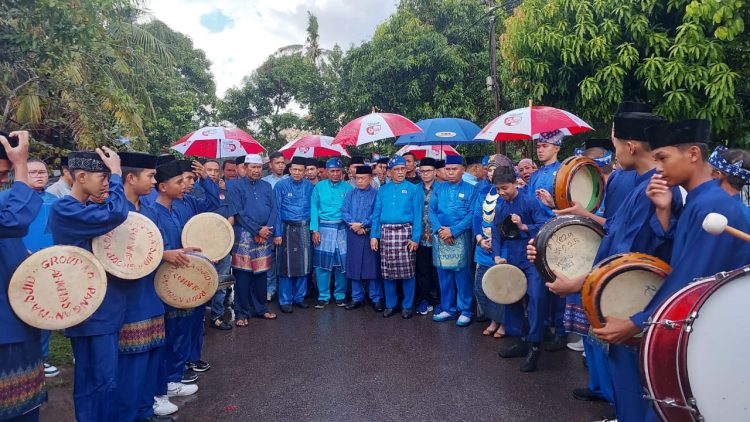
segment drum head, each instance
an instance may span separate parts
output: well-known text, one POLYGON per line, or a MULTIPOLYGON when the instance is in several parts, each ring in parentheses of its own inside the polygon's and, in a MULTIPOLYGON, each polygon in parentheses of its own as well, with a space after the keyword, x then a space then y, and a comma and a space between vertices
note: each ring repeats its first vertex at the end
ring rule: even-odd
POLYGON ((548 280, 555 279, 553 274, 560 274, 572 279, 589 273, 593 265, 603 234, 603 228, 592 220, 579 217, 568 218, 558 217, 549 222, 541 229, 536 242, 538 249, 543 248, 544 254, 537 257, 541 262, 542 275, 548 280))
POLYGON ((93 253, 100 261, 107 272, 121 279, 136 280, 144 277, 154 271, 161 262, 164 249, 162 236, 157 226, 145 216, 135 212, 130 212, 125 222, 107 234, 93 239, 92 244, 93 253))
POLYGON ((27 324, 40 329, 57 330, 72 327, 84 321, 96 311, 104 299, 107 287, 106 273, 103 267, 93 254, 84 249, 72 246, 53 246, 38 251, 22 262, 11 278, 8 289, 9 302, 16 315, 27 324))
POLYGON ((688 338, 686 349, 686 363, 689 386, 698 409, 706 421, 750 421, 750 406, 748 406, 750 394, 750 367, 747 363, 747 350, 750 343, 750 314, 747 310, 747 301, 750 296, 750 272, 746 272, 739 277, 723 281, 713 289, 706 292, 703 302, 699 309, 694 309, 698 314, 688 338))
POLYGON ((562 209, 573 206, 574 201, 580 203, 582 207, 591 212, 596 211, 600 205, 604 195, 604 177, 596 163, 587 157, 575 156, 564 160, 555 177, 553 197, 557 208, 562 209))
POLYGON ((572 174, 568 190, 569 190, 568 194, 572 202, 578 202, 586 209, 590 211, 594 211, 592 208, 597 201, 597 197, 599 193, 598 185, 595 181, 594 177, 596 172, 589 166, 583 166, 572 174))
POLYGON ((633 269, 616 275, 604 286, 599 299, 599 306, 600 312, 605 318, 610 316, 624 319, 628 319, 633 315, 644 310, 664 281, 662 276, 651 271, 640 269, 633 269))
POLYGON ((201 248, 201 254, 212 261, 216 261, 220 260, 230 253, 234 243, 234 229, 227 219, 216 213, 209 213, 197 214, 189 220, 185 225, 181 235, 181 239, 183 247, 191 246, 201 248))
POLYGON ((218 287, 218 274, 212 262, 205 257, 197 254, 187 254, 190 261, 190 265, 183 267, 178 267, 165 262, 157 270, 154 282, 157 294, 165 303, 176 308, 189 309, 202 305, 212 298, 218 287))
POLYGON ((524 273, 518 268, 509 264, 500 264, 489 268, 482 278, 482 288, 488 298, 494 302, 500 304, 512 304, 517 302, 523 298, 527 290, 527 280, 524 273))

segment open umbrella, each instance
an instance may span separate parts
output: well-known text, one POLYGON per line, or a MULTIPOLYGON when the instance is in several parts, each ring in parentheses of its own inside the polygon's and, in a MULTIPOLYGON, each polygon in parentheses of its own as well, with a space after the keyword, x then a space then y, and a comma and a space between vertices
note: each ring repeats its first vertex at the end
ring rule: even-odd
POLYGON ((333 138, 328 136, 318 135, 307 135, 289 142, 278 151, 288 160, 294 156, 309 157, 340 156, 350 156, 346 150, 342 145, 331 145, 333 138))
POLYGON ((592 130, 591 126, 581 119, 570 112, 552 107, 544 106, 533 106, 512 110, 494 119, 481 130, 475 139, 480 140, 499 141, 522 140, 535 139, 540 133, 561 130, 566 134, 571 135, 592 130))
POLYGON ((402 155, 408 152, 413 153, 416 159, 420 160, 426 157, 441 159, 447 155, 460 155, 454 148, 449 145, 406 145, 396 152, 397 155, 402 155))
POLYGON ((187 156, 197 156, 209 158, 235 157, 250 154, 258 154, 266 151, 264 147, 249 134, 239 129, 231 129, 220 127, 203 127, 184 136, 174 145, 171 148, 187 156))
POLYGON ((480 127, 468 120, 459 118, 435 118, 422 120, 415 124, 423 130, 423 132, 403 135, 398 138, 395 145, 456 145, 471 144, 489 142, 489 140, 478 140, 474 138, 480 132, 480 127))
POLYGON ((355 119, 348 123, 341 129, 332 142, 334 145, 339 144, 346 145, 357 146, 383 139, 423 131, 417 125, 407 118, 398 114, 388 113, 378 113, 374 112, 367 115, 355 119))

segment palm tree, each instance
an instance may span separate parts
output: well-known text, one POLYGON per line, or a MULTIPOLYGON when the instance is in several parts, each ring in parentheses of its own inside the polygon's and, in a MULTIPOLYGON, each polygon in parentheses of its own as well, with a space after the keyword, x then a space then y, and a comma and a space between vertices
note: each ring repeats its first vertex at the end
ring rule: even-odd
POLYGON ((305 59, 319 67, 324 64, 324 59, 330 54, 329 50, 321 48, 319 44, 319 26, 317 17, 308 10, 308 20, 306 44, 293 44, 279 48, 274 54, 282 56, 287 55, 298 54, 302 55, 305 59))

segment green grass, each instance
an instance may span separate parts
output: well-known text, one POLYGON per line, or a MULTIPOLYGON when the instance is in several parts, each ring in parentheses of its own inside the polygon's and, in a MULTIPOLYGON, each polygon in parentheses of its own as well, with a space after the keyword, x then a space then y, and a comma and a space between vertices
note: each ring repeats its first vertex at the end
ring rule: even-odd
POLYGON ((69 366, 73 364, 73 354, 69 339, 65 337, 59 332, 53 332, 50 341, 48 362, 53 365, 60 367, 69 366))

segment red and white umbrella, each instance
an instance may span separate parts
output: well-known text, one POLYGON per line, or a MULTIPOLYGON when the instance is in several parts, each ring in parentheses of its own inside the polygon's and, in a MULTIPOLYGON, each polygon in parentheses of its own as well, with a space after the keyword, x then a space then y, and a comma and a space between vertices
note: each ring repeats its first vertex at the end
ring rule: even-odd
POLYGON ((336 136, 332 142, 334 145, 338 144, 354 146, 358 146, 383 139, 390 138, 412 133, 422 132, 422 129, 417 126, 414 122, 403 116, 391 113, 372 113, 353 120, 345 125, 336 136))
POLYGON ((318 135, 307 135, 289 142, 278 151, 288 160, 295 156, 306 157, 344 156, 351 157, 342 145, 331 145, 333 138, 328 136, 318 135))
POLYGON ((437 159, 441 159, 448 155, 460 155, 451 145, 406 145, 396 152, 397 155, 402 155, 408 152, 413 153, 416 159, 419 160, 426 157, 437 159))
POLYGON ((516 109, 508 112, 494 119, 483 128, 475 138, 479 140, 502 141, 535 139, 540 133, 561 130, 567 135, 572 135, 583 132, 593 130, 585 121, 571 113, 557 108, 544 106, 534 106, 516 109))
POLYGON ((220 127, 203 127, 184 136, 174 145, 170 148, 188 156, 197 156, 211 158, 235 157, 250 154, 258 154, 266 151, 264 147, 249 134, 239 129, 231 129, 220 127))

